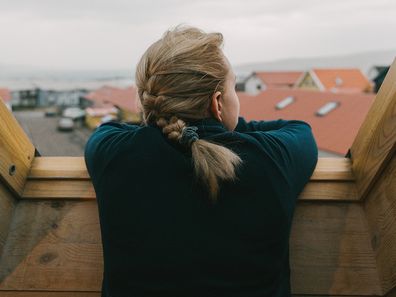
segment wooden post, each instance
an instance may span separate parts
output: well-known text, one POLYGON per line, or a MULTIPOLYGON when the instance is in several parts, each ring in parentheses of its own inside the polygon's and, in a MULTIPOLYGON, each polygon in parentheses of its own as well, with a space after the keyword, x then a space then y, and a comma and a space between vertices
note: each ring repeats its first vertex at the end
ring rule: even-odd
POLYGON ((350 149, 352 164, 352 170, 356 179, 358 192, 362 200, 366 197, 376 181, 381 175, 381 174, 394 153, 396 148, 396 59, 392 65, 367 115, 365 120, 360 128, 356 137, 350 149))
POLYGON ((33 145, 10 111, 9 111, 2 99, 0 99, 0 179, 17 197, 21 197, 34 155, 35 149, 33 145))
POLYGON ((376 263, 379 281, 383 296, 396 296, 396 178, 396 59, 392 65, 378 94, 364 121, 350 150, 352 163, 352 170, 355 176, 357 189, 367 220, 371 245, 376 263))

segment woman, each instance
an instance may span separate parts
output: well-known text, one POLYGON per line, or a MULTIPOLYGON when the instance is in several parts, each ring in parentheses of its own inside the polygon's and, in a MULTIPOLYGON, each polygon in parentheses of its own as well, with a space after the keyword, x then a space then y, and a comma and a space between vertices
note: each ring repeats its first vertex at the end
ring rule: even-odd
POLYGON ((239 116, 239 102, 235 89, 235 75, 221 48, 223 39, 221 33, 205 33, 193 27, 178 27, 165 33, 162 38, 149 47, 139 62, 136 72, 136 82, 143 113, 144 124, 140 126, 113 122, 102 124, 92 135, 86 144, 85 161, 97 195, 104 257, 104 272, 102 296, 122 297, 127 296, 244 296, 290 296, 289 237, 293 214, 297 198, 312 174, 317 163, 318 151, 310 126, 306 122, 294 120, 248 121, 239 116))

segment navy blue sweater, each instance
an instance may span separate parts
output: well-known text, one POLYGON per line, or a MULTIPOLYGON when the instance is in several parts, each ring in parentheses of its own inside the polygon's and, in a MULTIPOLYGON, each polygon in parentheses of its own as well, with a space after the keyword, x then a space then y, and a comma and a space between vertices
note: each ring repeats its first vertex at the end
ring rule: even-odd
POLYGON ((86 144, 85 161, 95 189, 97 198, 103 247, 104 269, 102 296, 110 297, 142 297, 149 296, 190 297, 239 296, 243 297, 290 296, 289 239, 292 220, 297 198, 312 175, 318 159, 318 149, 309 124, 299 120, 252 121, 248 122, 240 116, 236 130, 231 132, 212 117, 190 123, 198 126, 198 133, 200 137, 223 145, 231 149, 241 157, 243 164, 237 168, 237 182, 224 181, 220 183, 220 190, 217 204, 210 203, 207 191, 194 177, 190 152, 166 138, 157 125, 139 126, 112 122, 101 125, 92 135, 86 144))

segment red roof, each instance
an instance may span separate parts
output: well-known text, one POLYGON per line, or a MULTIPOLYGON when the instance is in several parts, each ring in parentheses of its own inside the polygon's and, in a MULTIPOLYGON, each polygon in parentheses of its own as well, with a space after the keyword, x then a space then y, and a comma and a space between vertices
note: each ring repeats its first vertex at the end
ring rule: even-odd
POLYGON ((294 86, 294 85, 303 73, 304 72, 298 71, 272 71, 270 72, 256 72, 256 76, 260 78, 267 86, 269 88, 275 88, 290 87, 294 86))
POLYGON ((238 93, 241 107, 240 114, 248 120, 266 120, 266 121, 279 119, 292 120, 303 120, 310 124, 319 149, 325 151, 345 155, 352 144, 363 121, 375 98, 375 94, 354 93, 356 94, 344 94, 328 92, 323 92, 295 89, 269 89, 255 96, 248 95, 245 93, 238 93), (332 101, 336 101, 341 104, 324 116, 319 116, 315 115, 316 111, 327 103, 332 101), (294 97, 294 102, 281 109, 275 109, 276 104, 290 96, 294 97))
POLYGON ((5 88, 0 88, 0 96, 3 100, 5 102, 9 102, 11 99, 11 94, 9 90, 5 88))
POLYGON ((91 92, 84 97, 84 98, 94 102, 94 107, 107 107, 110 105, 112 105, 131 112, 138 113, 140 112, 137 102, 137 92, 135 87, 133 86, 124 89, 120 88, 105 86, 97 90, 91 92))
POLYGON ((313 69, 312 71, 321 83, 325 90, 339 91, 344 92, 357 92, 372 91, 372 84, 364 74, 358 69, 313 69))

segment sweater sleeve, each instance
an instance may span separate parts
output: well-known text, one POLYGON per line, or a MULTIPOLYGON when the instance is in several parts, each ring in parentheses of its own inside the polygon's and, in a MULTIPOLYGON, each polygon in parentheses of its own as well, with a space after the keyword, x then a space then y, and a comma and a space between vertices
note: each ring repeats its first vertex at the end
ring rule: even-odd
POLYGON ((239 132, 260 131, 264 131, 275 130, 279 129, 285 125, 286 125, 288 121, 280 119, 271 121, 257 121, 253 120, 248 122, 242 117, 238 117, 238 123, 235 129, 235 131, 239 132))
POLYGON ((282 171, 292 189, 293 193, 298 196, 301 192, 310 178, 316 166, 318 158, 318 148, 310 125, 306 122, 298 120, 286 120, 280 119, 273 121, 252 121, 248 122, 240 116, 236 131, 253 137, 282 171))
POLYGON ((101 125, 92 133, 85 146, 84 157, 87 170, 93 182, 95 182, 101 175, 107 165, 118 152, 124 147, 125 143, 131 139, 133 134, 140 126, 130 125, 112 121, 111 122, 107 122, 101 125))

